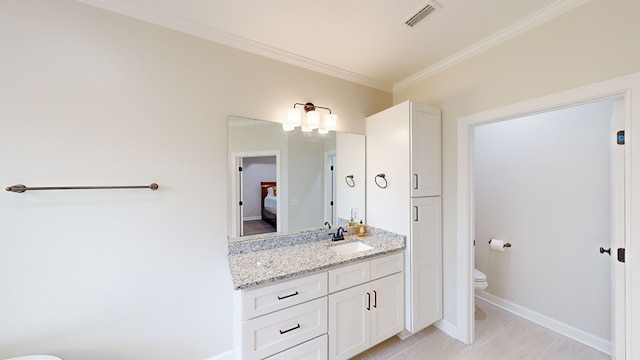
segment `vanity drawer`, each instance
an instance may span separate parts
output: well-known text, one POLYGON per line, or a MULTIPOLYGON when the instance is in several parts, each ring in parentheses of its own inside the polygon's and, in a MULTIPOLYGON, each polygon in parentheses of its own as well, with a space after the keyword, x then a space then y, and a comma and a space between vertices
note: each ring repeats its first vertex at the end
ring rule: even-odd
POLYGON ((265 314, 298 304, 310 300, 327 295, 327 273, 323 272, 317 274, 283 282, 259 288, 243 291, 241 296, 242 308, 242 319, 247 320, 265 314))
POLYGON ((327 296, 318 299, 276 312, 243 322, 242 331, 243 359, 261 359, 277 353, 324 334, 327 332, 327 296))
POLYGON ((370 281, 371 276, 370 265, 370 261, 366 261, 330 270, 328 273, 329 289, 329 293, 331 293, 370 281))
POLYGON ((395 254, 382 257, 371 260, 371 280, 372 280, 387 276, 404 270, 404 252, 400 252, 395 254))
POLYGON ((284 351, 266 359, 268 360, 326 360, 328 357, 328 338, 326 334, 322 336, 284 351))

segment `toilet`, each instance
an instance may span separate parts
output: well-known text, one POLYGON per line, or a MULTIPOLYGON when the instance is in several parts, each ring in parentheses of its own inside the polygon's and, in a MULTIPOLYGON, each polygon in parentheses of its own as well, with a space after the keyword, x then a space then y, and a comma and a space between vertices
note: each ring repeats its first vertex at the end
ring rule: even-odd
POLYGON ((483 291, 488 287, 488 283, 486 275, 482 272, 476 269, 474 269, 474 288, 475 292, 478 292, 483 291))
POLYGON ((47 355, 30 355, 26 356, 20 356, 7 359, 5 360, 63 360, 60 358, 55 356, 47 355))

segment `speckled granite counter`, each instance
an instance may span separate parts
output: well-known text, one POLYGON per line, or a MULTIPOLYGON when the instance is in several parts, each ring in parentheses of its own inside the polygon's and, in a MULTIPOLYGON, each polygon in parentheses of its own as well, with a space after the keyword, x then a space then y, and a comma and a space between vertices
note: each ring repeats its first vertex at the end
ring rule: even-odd
POLYGON ((344 240, 334 242, 330 240, 329 230, 321 229, 282 234, 274 234, 270 236, 252 236, 240 239, 230 239, 229 244, 229 264, 235 290, 247 289, 268 284, 274 282, 329 269, 347 264, 401 251, 405 248, 405 236, 372 227, 367 227, 368 236, 362 237, 353 236, 353 229, 346 235, 344 240), (358 252, 347 255, 341 255, 333 251, 329 247, 353 241, 359 241, 371 245, 373 249, 358 252))

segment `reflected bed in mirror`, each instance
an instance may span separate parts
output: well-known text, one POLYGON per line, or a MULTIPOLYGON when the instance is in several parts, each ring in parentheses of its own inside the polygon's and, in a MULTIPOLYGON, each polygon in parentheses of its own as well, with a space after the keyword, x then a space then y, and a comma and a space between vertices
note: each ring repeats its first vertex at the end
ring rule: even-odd
POLYGON ((353 215, 355 221, 365 220, 365 144, 364 135, 335 132, 323 135, 314 132, 304 133, 298 128, 290 132, 283 131, 280 123, 229 116, 228 121, 228 195, 228 229, 230 238, 273 232, 290 232, 321 227, 326 222, 335 225, 346 225, 353 215))

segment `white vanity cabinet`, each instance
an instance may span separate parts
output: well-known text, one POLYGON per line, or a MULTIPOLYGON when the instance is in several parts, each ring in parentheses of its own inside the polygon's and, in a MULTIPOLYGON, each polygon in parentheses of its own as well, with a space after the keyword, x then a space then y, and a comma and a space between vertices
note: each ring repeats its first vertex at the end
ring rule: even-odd
POLYGON ((253 289, 235 292, 236 304, 235 323, 241 325, 236 329, 235 340, 235 351, 236 359, 248 360, 269 358, 278 359, 326 359, 327 345, 327 272, 316 274, 253 289))
POLYGON ((398 253, 377 259, 343 267, 329 271, 329 289, 330 293, 328 298, 329 314, 329 359, 347 359, 401 332, 404 328, 404 321, 403 300, 404 296, 403 261, 403 253, 398 253))
POLYGON ((405 256, 405 327, 410 332, 417 332, 442 318, 442 282, 441 177, 441 113, 439 108, 407 101, 366 118, 366 166, 367 180, 366 204, 367 222, 371 225, 407 236, 405 256))
POLYGON ((404 266, 404 252, 390 254, 302 277, 251 289, 234 291, 234 353, 237 360, 267 359, 272 360, 311 360, 346 359, 402 331, 404 327, 403 307, 404 283, 402 273, 404 266), (331 349, 337 351, 335 356, 329 353, 331 349))

